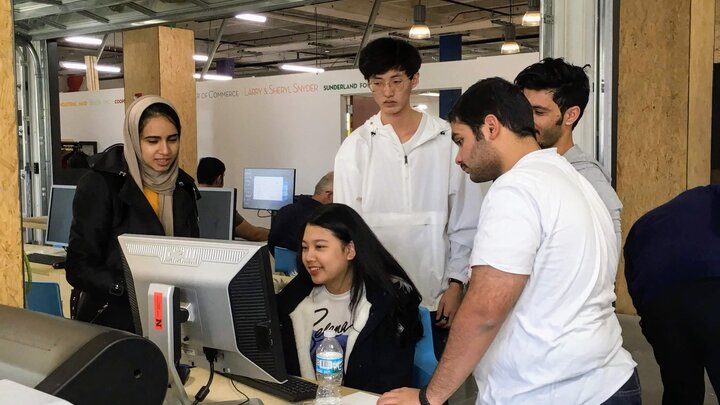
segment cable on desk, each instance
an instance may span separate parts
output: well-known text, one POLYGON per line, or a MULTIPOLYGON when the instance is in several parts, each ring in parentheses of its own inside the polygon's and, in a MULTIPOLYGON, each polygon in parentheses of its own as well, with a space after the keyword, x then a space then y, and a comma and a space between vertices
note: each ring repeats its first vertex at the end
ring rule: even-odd
POLYGON ((245 397, 245 400, 239 404, 237 405, 243 405, 249 402, 250 400, 249 396, 243 392, 235 385, 235 381, 231 378, 229 378, 230 381, 232 385, 238 393, 239 393, 245 397))

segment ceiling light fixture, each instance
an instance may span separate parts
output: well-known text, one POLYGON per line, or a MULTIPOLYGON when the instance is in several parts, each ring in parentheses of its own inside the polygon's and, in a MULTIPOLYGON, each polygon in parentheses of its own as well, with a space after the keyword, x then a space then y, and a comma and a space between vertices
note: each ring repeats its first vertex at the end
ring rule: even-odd
POLYGON ((161 24, 166 22, 166 20, 156 19, 150 19, 152 20, 147 20, 139 22, 135 22, 131 23, 131 26, 140 26, 156 24, 161 24))
MULTIPOLYGON (((209 74, 204 74, 203 79, 207 80, 224 81, 231 80, 234 78, 233 77, 225 75, 209 74)), ((196 73, 192 76, 196 79, 200 79, 201 78, 201 74, 200 73, 196 73)))
POLYGON ((436 92, 424 92, 419 94, 421 96, 435 97, 439 97, 440 95, 440 93, 436 92))
MULTIPOLYGON (((60 62, 60 66, 66 69, 77 70, 87 70, 86 64, 78 62, 70 62, 64 61, 60 62)), ((102 65, 96 65, 95 67, 97 72, 118 73, 121 71, 121 68, 116 66, 102 65)))
POLYGON ((200 62, 205 62, 208 60, 208 56, 206 55, 197 54, 193 55, 193 60, 200 62))
POLYGON ((414 106, 415 109, 423 111, 428 109, 428 106, 425 104, 418 104, 414 106))
POLYGON ((508 54, 515 54, 520 52, 520 47, 516 40, 516 35, 515 26, 511 24, 504 26, 505 32, 505 40, 501 47, 501 54, 507 55, 508 54))
POLYGON ((414 22, 409 31, 409 38, 414 39, 429 39, 431 35, 429 27, 425 24, 426 14, 426 10, 425 6, 419 3, 413 7, 414 22))
POLYGON ((279 67, 283 70, 300 72, 315 73, 323 73, 325 70, 322 68, 320 68, 305 66, 289 64, 284 64, 279 67))
POLYGON ((260 15, 247 13, 243 13, 235 16, 235 18, 243 20, 255 22, 262 23, 266 22, 267 18, 268 17, 260 15))
POLYGON ((540 26, 542 17, 540 10, 540 0, 528 0, 528 8, 522 19, 522 26, 540 26))
POLYGON ((91 45, 100 45, 102 42, 102 40, 98 38, 90 37, 78 36, 74 36, 76 37, 68 37, 64 39, 67 42, 80 44, 91 45))

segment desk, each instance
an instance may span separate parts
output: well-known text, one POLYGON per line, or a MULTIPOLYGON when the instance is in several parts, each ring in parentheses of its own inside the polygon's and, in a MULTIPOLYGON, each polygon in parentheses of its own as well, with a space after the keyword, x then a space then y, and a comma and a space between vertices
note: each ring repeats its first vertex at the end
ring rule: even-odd
POLYGON ((22 217, 22 227, 26 228, 47 230, 48 218, 47 216, 42 216, 38 217, 22 217))
MULTIPOLYGON (((70 318, 70 299, 71 287, 65 278, 65 269, 55 269, 51 266, 38 263, 29 262, 33 281, 50 281, 57 282, 60 287, 61 297, 62 301, 63 313, 66 318, 70 318)), ((24 244, 24 249, 25 253, 35 253, 52 254, 57 252, 57 248, 49 246, 42 245, 24 244)))
MULTIPOLYGON (((218 402, 237 400, 239 405, 246 398, 234 388, 230 379, 216 373, 210 388, 210 393, 202 404, 210 404, 218 402)), ((313 400, 309 400, 296 403, 292 403, 258 390, 239 383, 235 381, 235 386, 250 398, 257 398, 263 401, 263 405, 277 405, 302 404, 306 402, 312 404, 313 400)), ((185 391, 192 400, 198 391, 207 381, 209 373, 205 368, 196 367, 192 369, 190 377, 185 386, 185 391)), ((358 391, 354 389, 343 387, 341 392, 343 396, 349 395, 358 391)))

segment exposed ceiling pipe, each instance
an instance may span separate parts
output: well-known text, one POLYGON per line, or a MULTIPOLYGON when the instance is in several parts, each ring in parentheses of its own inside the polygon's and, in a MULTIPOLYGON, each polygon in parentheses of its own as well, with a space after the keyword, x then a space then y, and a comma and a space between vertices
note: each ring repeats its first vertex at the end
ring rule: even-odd
POLYGON ((202 80, 207 73, 217 50, 220 44, 223 33, 227 23, 228 19, 223 19, 223 20, 219 29, 216 37, 210 52, 208 56, 208 60, 206 61, 201 74, 201 78, 202 80))
MULTIPOLYGON (((310 18, 289 15, 282 13, 276 12, 266 13, 272 18, 289 22, 293 22, 303 24, 315 24, 315 20, 310 18)), ((364 31, 363 29, 354 27, 353 26, 340 24, 325 22, 321 22, 318 24, 324 27, 336 29, 351 32, 355 32, 359 33, 364 31)))
POLYGON ((382 1, 380 0, 374 0, 373 6, 369 17, 368 22, 356 55, 353 64, 353 68, 357 68, 359 63, 359 56, 362 49, 364 48, 368 41, 369 36, 373 33, 374 26, 382 1))

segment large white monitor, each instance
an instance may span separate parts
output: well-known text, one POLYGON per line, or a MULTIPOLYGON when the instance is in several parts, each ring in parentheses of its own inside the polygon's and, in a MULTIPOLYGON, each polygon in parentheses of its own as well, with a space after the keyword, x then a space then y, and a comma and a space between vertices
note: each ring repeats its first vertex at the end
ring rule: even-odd
POLYGON ((209 367, 203 349, 210 348, 218 351, 214 369, 226 373, 279 382, 287 380, 268 253, 265 245, 228 241, 132 235, 125 234, 118 237, 126 265, 125 270, 127 289, 137 331, 157 343, 166 356, 172 380, 177 376, 174 368, 175 352, 180 352, 184 363, 209 367), (188 320, 178 327, 181 310, 187 310, 188 320))
POLYGON ((234 234, 234 218, 236 202, 236 190, 232 188, 223 188, 201 187, 199 189, 201 198, 197 200, 200 237, 207 239, 233 240, 234 234))
POLYGON ((46 234, 46 244, 58 247, 68 247, 70 231, 73 218, 72 206, 76 189, 75 185, 52 185, 51 189, 48 216, 48 226, 46 234))
POLYGON ((244 168, 243 196, 243 208, 248 209, 253 209, 275 211, 293 202, 295 185, 295 169, 259 168, 244 168))

